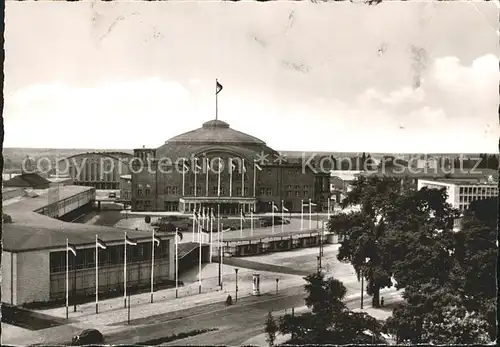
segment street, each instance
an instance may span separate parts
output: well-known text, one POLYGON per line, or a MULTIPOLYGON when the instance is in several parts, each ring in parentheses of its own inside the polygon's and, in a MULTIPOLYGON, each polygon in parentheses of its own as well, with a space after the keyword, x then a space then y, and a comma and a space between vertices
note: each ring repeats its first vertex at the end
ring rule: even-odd
MULTIPOLYGON (((303 285, 280 290, 278 295, 269 292, 258 297, 253 296, 240 299, 233 306, 227 306, 223 303, 219 303, 197 307, 173 313, 154 316, 133 321, 129 330, 106 336, 106 342, 110 344, 121 344, 140 343, 149 340, 198 329, 218 328, 220 330, 189 338, 189 344, 206 345, 239 345, 255 335, 262 333, 265 320, 269 311, 277 311, 281 314, 284 310, 304 306, 305 289, 303 285)), ((357 284, 346 285, 349 296, 359 291, 357 284)), ((347 300, 354 309, 358 304, 359 298, 347 300)), ((184 344, 183 340, 168 343, 169 345, 184 344)))
POLYGON ((121 344, 140 343, 149 340, 192 330, 214 328, 230 328, 224 331, 224 337, 216 332, 211 338, 205 334, 199 336, 204 341, 199 344, 219 344, 238 345, 250 337, 257 331, 261 330, 266 316, 269 311, 281 311, 289 308, 303 306, 305 293, 303 285, 282 290, 279 294, 265 294, 258 297, 248 297, 240 299, 231 306, 227 306, 223 303, 218 303, 176 312, 172 314, 165 314, 146 318, 131 323, 135 324, 129 330, 106 336, 106 343, 113 344, 121 344))

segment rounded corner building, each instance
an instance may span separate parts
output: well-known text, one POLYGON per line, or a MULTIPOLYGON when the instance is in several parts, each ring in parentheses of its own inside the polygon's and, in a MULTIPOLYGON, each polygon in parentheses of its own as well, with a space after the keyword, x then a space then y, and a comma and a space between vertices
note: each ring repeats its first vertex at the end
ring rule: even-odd
POLYGON ((286 158, 267 146, 265 142, 255 137, 233 129, 226 122, 215 119, 204 123, 202 127, 176 136, 166 141, 164 145, 156 149, 143 148, 134 150, 134 157, 131 163, 131 203, 133 211, 177 211, 189 214, 201 207, 218 208, 221 214, 229 215, 244 212, 269 212, 272 208, 272 201, 280 211, 283 204, 290 211, 299 212, 303 202, 311 200, 317 203, 317 208, 322 208, 328 197, 329 191, 329 173, 316 171, 303 164, 302 158, 286 158))

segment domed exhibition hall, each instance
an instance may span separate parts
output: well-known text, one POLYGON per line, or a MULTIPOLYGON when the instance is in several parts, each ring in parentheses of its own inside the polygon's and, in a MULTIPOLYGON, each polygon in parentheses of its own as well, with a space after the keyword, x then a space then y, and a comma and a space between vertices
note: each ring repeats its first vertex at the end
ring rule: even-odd
POLYGON ((265 142, 251 135, 232 129, 228 123, 217 119, 206 122, 199 128, 176 136, 166 141, 164 145, 156 149, 144 148, 134 150, 134 157, 131 163, 131 203, 133 211, 175 211, 190 213, 201 208, 219 208, 221 214, 239 214, 241 209, 245 212, 253 211, 257 213, 271 211, 273 204, 281 211, 282 203, 290 212, 300 212, 302 202, 314 201, 321 210, 326 203, 329 192, 329 172, 314 172, 310 167, 302 164, 301 158, 289 158, 280 156, 278 152, 267 146, 265 142))

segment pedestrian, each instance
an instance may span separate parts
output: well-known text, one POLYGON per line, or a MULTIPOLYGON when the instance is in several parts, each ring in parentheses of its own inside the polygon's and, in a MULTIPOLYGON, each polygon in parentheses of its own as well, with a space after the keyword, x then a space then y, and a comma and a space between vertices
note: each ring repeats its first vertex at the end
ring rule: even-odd
POLYGON ((382 296, 381 301, 381 307, 384 307, 384 299, 382 296))

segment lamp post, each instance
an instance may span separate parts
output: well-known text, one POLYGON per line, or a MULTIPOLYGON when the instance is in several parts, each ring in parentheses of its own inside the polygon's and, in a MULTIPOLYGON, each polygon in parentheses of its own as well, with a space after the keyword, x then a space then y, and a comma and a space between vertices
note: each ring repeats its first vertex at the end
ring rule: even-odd
POLYGON ((235 269, 235 281, 236 279, 235 288, 235 302, 237 302, 238 298, 238 270, 240 269, 236 268, 235 269))
POLYGON ((365 263, 364 263, 362 268, 361 271, 361 301, 360 308, 363 309, 363 304, 364 298, 363 300, 364 290, 364 275, 365 265, 367 265, 370 260, 370 258, 368 257, 365 258, 365 263))
POLYGON ((276 293, 278 296, 279 289, 278 285, 279 281, 279 278, 276 278, 276 293))

